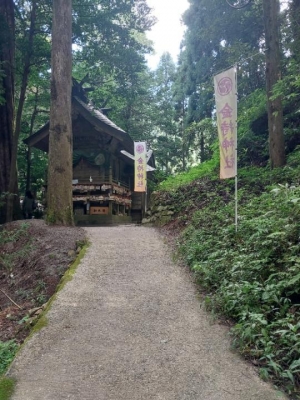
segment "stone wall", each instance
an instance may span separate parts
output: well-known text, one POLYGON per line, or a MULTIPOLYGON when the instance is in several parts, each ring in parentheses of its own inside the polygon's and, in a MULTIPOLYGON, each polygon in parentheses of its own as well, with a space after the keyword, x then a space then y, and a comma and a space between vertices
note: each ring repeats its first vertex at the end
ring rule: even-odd
POLYGON ((151 224, 159 226, 163 226, 172 220, 175 213, 174 211, 174 207, 171 203, 163 201, 161 197, 159 192, 152 192, 150 200, 150 205, 149 209, 145 212, 145 217, 142 221, 142 224, 151 224))

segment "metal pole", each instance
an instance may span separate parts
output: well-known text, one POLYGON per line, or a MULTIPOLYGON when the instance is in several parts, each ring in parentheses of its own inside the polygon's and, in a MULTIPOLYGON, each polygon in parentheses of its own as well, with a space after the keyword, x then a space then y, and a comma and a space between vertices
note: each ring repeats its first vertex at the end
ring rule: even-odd
MULTIPOLYGON (((237 233, 238 227, 238 181, 237 162, 237 154, 238 156, 237 149, 237 139, 238 141, 237 132, 237 118, 236 120, 236 137, 235 156, 235 174, 236 172, 235 179, 235 230, 237 233)), ((235 70, 236 90, 236 104, 237 102, 238 95, 237 90, 237 73, 238 65, 236 64, 235 70)))
MULTIPOLYGON (((236 174, 235 179, 235 229, 237 233, 238 227, 238 177, 236 174)), ((235 156, 237 157, 237 150, 236 148, 236 152, 235 156)))

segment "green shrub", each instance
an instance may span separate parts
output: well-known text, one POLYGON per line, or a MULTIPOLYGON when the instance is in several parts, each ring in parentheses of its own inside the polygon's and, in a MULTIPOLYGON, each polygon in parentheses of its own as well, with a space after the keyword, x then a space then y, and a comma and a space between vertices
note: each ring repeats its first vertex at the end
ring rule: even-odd
POLYGON ((0 375, 4 373, 10 364, 14 357, 18 349, 18 344, 13 340, 9 340, 11 341, 4 342, 0 341, 0 375))
POLYGON ((264 378, 271 376, 280 384, 284 383, 287 390, 300 398, 299 386, 300 380, 300 188, 287 185, 278 185, 272 189, 259 195, 247 194, 248 200, 240 207, 238 232, 235 232, 234 219, 234 206, 232 202, 217 208, 218 201, 213 200, 202 209, 194 213, 189 225, 183 232, 179 240, 179 247, 182 255, 195 273, 202 287, 206 288, 206 303, 210 308, 234 320, 235 324, 232 330, 235 345, 248 357, 254 358, 261 369, 261 374, 264 378))
MULTIPOLYGON (((255 364, 259 366, 262 378, 271 378, 279 385, 284 385, 287 391, 296 399, 300 399, 300 147, 288 155, 288 161, 285 167, 272 170, 268 167, 247 167, 238 169, 238 232, 234 225, 234 179, 222 180, 217 178, 218 162, 215 151, 213 160, 193 168, 189 171, 168 179, 160 184, 160 193, 156 194, 155 207, 166 204, 173 206, 177 224, 170 224, 182 230, 178 240, 178 246, 183 258, 194 272, 205 293, 205 304, 213 311, 224 315, 232 320, 234 325, 232 331, 234 345, 248 358, 255 360, 255 364)), ((246 137, 248 126, 246 117, 244 126, 246 137)))
POLYGON ((0 400, 8 400, 10 399, 12 394, 13 394, 14 388, 15 383, 14 380, 6 378, 2 377, 4 378, 0 378, 0 400))

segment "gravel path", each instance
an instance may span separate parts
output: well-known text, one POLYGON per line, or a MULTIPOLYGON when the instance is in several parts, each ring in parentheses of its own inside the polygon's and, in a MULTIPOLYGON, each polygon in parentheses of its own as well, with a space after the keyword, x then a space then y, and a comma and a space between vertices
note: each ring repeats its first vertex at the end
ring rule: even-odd
POLYGON ((285 398, 258 378, 254 369, 231 351, 227 329, 211 320, 201 306, 189 274, 182 268, 174 263, 161 235, 155 229, 134 226, 88 228, 87 232, 92 242, 74 277, 59 294, 48 314, 49 324, 27 342, 13 364, 8 375, 18 380, 13 400, 204 400, 276 400, 285 398))

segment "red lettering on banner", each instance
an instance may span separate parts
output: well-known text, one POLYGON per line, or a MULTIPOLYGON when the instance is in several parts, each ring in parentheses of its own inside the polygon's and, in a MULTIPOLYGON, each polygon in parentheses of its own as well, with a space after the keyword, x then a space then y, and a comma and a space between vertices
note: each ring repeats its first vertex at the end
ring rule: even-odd
POLYGON ((233 154, 230 156, 226 156, 225 158, 225 162, 226 164, 225 169, 230 169, 234 168, 235 162, 235 158, 233 154))
POLYGON ((231 137, 228 141, 227 137, 222 143, 222 147, 225 149, 226 152, 226 154, 229 148, 233 149, 234 147, 234 139, 232 138, 231 137))
POLYGON ((225 122, 222 122, 221 126, 221 130, 224 138, 229 132, 230 130, 230 125, 227 121, 223 121, 225 122))
POLYGON ((219 113, 222 114, 222 119, 228 118, 232 118, 232 114, 233 110, 228 104, 227 102, 224 107, 223 106, 223 110, 222 108, 219 113))

